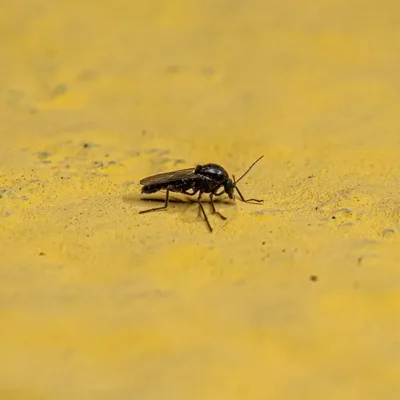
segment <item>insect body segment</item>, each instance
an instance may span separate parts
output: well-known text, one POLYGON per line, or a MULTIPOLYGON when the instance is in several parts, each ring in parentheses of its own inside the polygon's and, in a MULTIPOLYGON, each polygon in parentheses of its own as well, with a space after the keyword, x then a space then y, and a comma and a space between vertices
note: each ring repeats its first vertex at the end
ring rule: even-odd
POLYGON ((213 231, 209 222, 203 206, 200 200, 203 193, 210 194, 211 209, 213 214, 218 214, 222 219, 226 219, 223 215, 216 211, 213 199, 213 197, 227 194, 230 199, 234 200, 234 189, 238 192, 240 200, 244 202, 263 202, 263 200, 251 199, 245 200, 243 196, 235 184, 244 177, 250 170, 263 156, 261 156, 237 181, 230 179, 229 175, 225 169, 216 164, 211 164, 199 165, 194 168, 191 168, 164 173, 159 174, 142 179, 140 182, 143 194, 151 194, 162 190, 166 190, 166 196, 164 206, 142 211, 139 213, 145 213, 167 209, 169 201, 169 192, 176 192, 192 196, 199 193, 197 202, 210 231, 213 231))
POLYGON ((198 165, 195 169, 195 174, 200 175, 215 181, 216 182, 223 182, 228 179, 229 179, 229 176, 226 170, 220 166, 216 164, 208 164, 204 165, 198 165))

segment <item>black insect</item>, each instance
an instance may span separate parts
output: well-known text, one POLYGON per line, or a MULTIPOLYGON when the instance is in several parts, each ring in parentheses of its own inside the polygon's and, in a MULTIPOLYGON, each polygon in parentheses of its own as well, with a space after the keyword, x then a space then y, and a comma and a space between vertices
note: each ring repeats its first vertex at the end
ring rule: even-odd
POLYGON ((142 194, 151 194, 162 190, 166 190, 166 196, 164 206, 141 211, 139 214, 167 209, 169 202, 169 192, 177 192, 192 196, 199 193, 197 200, 198 204, 210 231, 213 231, 201 202, 201 197, 203 193, 209 193, 212 213, 217 214, 223 219, 227 219, 222 214, 216 211, 213 198, 216 196, 220 196, 224 193, 228 195, 230 199, 235 200, 234 188, 239 195, 240 200, 244 202, 263 202, 263 200, 251 199, 245 199, 237 186, 237 184, 252 168, 263 156, 260 156, 237 181, 233 175, 233 180, 229 178, 229 175, 224 168, 216 164, 211 164, 199 165, 194 168, 185 169, 159 174, 142 179, 139 184, 143 185, 142 194))

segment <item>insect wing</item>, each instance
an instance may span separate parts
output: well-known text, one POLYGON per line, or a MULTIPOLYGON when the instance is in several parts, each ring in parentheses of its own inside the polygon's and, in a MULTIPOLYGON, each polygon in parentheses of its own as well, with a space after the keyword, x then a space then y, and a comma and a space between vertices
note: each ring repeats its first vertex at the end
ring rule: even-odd
POLYGON ((165 184, 177 181, 184 179, 192 179, 198 177, 194 172, 196 168, 190 168, 169 172, 158 174, 144 178, 140 182, 141 185, 154 185, 165 184))

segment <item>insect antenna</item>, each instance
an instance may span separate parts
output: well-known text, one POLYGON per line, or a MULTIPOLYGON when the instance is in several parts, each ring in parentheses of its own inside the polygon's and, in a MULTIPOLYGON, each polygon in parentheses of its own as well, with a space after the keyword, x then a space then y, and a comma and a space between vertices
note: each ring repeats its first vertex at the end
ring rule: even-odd
POLYGON ((235 187, 237 183, 253 168, 256 163, 264 157, 264 155, 263 155, 257 159, 248 169, 238 180, 235 180, 235 179, 234 175, 232 175, 234 182, 235 187))

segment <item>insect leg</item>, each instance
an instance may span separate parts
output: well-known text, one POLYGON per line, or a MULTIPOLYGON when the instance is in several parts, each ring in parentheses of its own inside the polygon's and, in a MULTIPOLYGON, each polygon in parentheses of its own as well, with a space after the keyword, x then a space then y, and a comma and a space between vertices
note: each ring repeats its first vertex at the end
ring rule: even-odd
POLYGON ((150 209, 141 211, 138 213, 141 214, 149 212, 158 211, 162 210, 167 209, 169 202, 169 188, 167 188, 166 191, 166 195, 165 202, 164 206, 150 209))
POLYGON ((241 200, 241 201, 246 202, 256 202, 260 203, 264 201, 263 200, 253 199, 246 199, 248 200, 244 199, 244 198, 242 194, 236 185, 235 188, 237 191, 241 200))
POLYGON ((206 214, 203 206, 200 200, 201 198, 202 192, 200 192, 198 198, 198 203, 205 220, 207 224, 210 231, 211 232, 212 232, 212 228, 209 222, 208 218, 206 214))
MULTIPOLYGON (((214 193, 211 193, 210 196, 210 202, 212 210, 213 215, 214 214, 217 214, 224 220, 228 219, 220 213, 221 212, 216 211, 215 206, 213 199, 214 193)), ((217 195, 219 194, 214 194, 217 195)))

